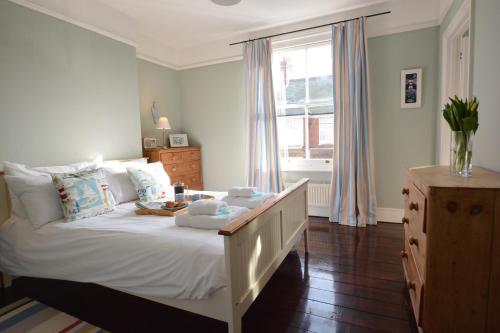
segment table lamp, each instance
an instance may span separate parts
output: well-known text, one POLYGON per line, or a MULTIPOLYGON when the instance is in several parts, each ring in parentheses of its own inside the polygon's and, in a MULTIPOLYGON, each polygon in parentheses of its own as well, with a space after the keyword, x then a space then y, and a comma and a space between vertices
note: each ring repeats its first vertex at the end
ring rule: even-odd
POLYGON ((162 129, 163 131, 163 147, 164 149, 168 147, 167 146, 165 134, 166 129, 171 129, 168 118, 166 117, 160 117, 156 125, 156 129, 162 129))

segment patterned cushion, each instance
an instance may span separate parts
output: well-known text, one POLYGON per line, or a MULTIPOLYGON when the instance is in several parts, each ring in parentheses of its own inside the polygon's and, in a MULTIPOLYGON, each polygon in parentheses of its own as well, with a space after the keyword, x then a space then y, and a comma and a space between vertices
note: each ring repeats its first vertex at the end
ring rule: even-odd
POLYGON ((108 213, 114 209, 115 201, 104 176, 102 169, 87 170, 76 173, 53 174, 52 176, 54 185, 58 191, 60 197, 64 215, 67 221, 72 221, 76 220, 108 213))
POLYGON ((138 167, 127 167, 127 171, 131 179, 134 184, 140 201, 144 201, 147 202, 157 200, 169 196, 173 196, 173 189, 170 183, 170 179, 166 173, 161 162, 157 162, 138 167))

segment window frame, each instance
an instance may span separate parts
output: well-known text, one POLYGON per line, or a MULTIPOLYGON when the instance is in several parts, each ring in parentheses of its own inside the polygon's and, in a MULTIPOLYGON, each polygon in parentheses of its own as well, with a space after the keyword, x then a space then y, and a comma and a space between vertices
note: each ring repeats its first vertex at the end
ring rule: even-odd
MULTIPOLYGON (((305 102, 302 104, 291 104, 275 105, 276 109, 297 108, 304 108, 304 115, 277 116, 277 118, 296 117, 300 117, 304 119, 304 142, 306 157, 304 158, 292 158, 280 156, 281 162, 281 167, 282 171, 298 171, 323 172, 332 170, 331 164, 333 163, 333 158, 327 159, 310 159, 309 136, 309 118, 320 118, 323 115, 309 115, 309 108, 313 107, 330 106, 334 106, 334 101, 328 102, 311 102, 309 99, 309 76, 307 72, 305 79, 305 102)), ((290 46, 280 47, 273 47, 272 53, 274 58, 275 52, 303 49, 327 45, 331 46, 332 40, 322 40, 317 42, 313 42, 290 46)), ((306 52, 306 69, 308 58, 306 52)), ((335 140, 333 146, 333 150, 335 153, 335 140)), ((335 110, 331 115, 335 118, 335 110)))

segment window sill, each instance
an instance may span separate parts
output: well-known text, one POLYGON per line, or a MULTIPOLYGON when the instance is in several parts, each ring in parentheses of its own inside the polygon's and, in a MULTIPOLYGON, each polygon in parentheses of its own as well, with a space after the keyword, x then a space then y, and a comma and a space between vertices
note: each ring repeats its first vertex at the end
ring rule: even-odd
POLYGON ((283 172, 292 172, 296 171, 309 172, 332 172, 332 159, 290 159, 288 160, 282 160, 282 168, 281 166, 283 172))

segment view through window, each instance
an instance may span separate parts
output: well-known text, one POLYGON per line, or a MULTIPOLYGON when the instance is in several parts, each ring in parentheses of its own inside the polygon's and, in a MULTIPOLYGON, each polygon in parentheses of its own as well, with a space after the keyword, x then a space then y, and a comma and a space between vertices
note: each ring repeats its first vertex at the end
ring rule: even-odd
POLYGON ((284 165, 290 161, 302 159, 307 160, 331 159, 333 155, 334 141, 333 91, 331 43, 326 43, 297 47, 273 51, 273 81, 278 121, 278 131, 281 157, 284 165))

